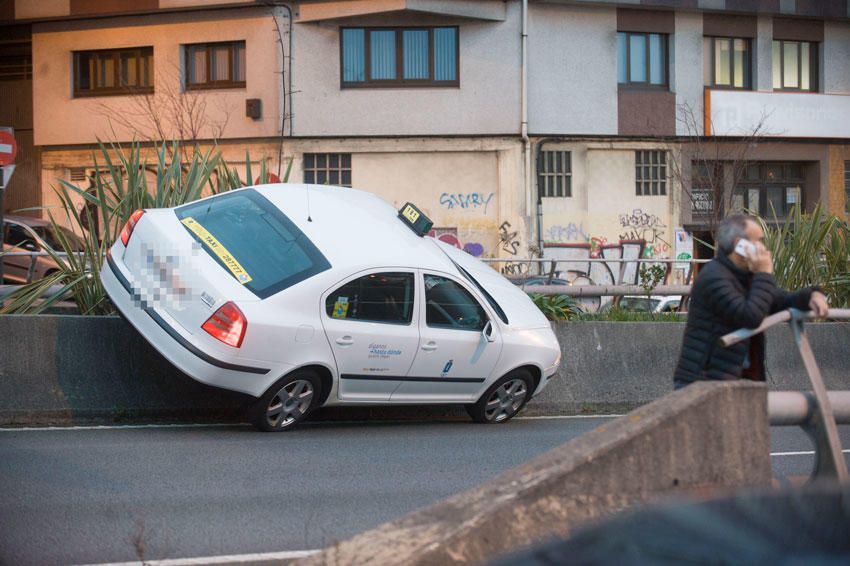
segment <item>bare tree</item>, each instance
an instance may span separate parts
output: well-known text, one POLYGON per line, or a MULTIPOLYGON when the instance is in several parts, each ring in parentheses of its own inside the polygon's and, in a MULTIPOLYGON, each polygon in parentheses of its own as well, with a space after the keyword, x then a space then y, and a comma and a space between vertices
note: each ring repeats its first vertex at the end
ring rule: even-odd
POLYGON ((735 137, 718 137, 714 131, 707 136, 701 118, 688 103, 677 107, 677 121, 683 128, 686 138, 683 142, 680 137, 670 141, 670 145, 678 155, 669 161, 670 174, 680 187, 682 196, 696 220, 706 223, 711 233, 723 217, 734 208, 734 196, 739 185, 745 176, 754 150, 762 138, 767 134, 766 125, 769 115, 764 113, 750 129, 735 137))
POLYGON ((156 74, 156 92, 146 93, 128 87, 128 96, 121 99, 128 102, 119 108, 108 102, 97 102, 94 111, 105 118, 114 132, 116 126, 130 132, 136 140, 155 142, 174 140, 191 143, 182 143, 182 152, 188 151, 187 147, 202 139, 218 140, 222 137, 232 114, 232 109, 222 97, 203 90, 183 90, 180 69, 174 64, 168 71, 156 74), (217 112, 211 112, 210 104, 216 105, 217 112))

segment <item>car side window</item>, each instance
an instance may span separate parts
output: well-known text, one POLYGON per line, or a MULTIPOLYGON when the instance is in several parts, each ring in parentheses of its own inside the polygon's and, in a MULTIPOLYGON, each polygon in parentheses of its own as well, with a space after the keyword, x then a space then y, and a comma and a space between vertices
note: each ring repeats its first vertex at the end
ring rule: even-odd
POLYGON ((16 224, 9 223, 5 242, 7 244, 18 247, 27 242, 35 243, 33 237, 22 227, 16 224))
POLYGON ((446 328, 463 330, 482 331, 488 320, 486 313, 479 303, 467 290, 453 280, 435 275, 425 274, 426 323, 429 327, 446 328))
POLYGON ((326 312, 329 317, 339 319, 397 324, 409 324, 412 320, 414 300, 414 277, 413 273, 393 272, 370 274, 350 281, 332 292, 326 299, 326 312))

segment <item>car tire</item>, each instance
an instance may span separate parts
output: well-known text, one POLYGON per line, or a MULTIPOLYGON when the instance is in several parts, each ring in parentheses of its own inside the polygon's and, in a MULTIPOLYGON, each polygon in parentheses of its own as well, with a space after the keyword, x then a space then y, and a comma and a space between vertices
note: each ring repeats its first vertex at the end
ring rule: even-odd
POLYGON ((507 374, 495 382, 481 397, 475 404, 466 405, 466 409, 471 418, 477 423, 494 424, 508 421, 521 411, 533 394, 534 381, 529 371, 518 369, 507 374))
POLYGON ((314 372, 307 370, 298 370, 280 379, 259 398, 250 409, 249 416, 251 422, 257 429, 267 432, 278 432, 292 429, 308 415, 318 404, 321 392, 321 380, 314 372))

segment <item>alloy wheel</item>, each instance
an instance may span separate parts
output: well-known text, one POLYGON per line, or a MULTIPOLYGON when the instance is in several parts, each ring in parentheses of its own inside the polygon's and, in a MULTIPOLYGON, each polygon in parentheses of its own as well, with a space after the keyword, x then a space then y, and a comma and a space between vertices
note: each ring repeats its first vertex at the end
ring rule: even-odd
POLYGON ((507 381, 495 390, 488 400, 485 406, 485 415, 488 421, 499 422, 511 418, 522 406, 528 394, 528 387, 525 379, 516 378, 507 381))
POLYGON ((274 428, 284 428, 301 419, 311 406, 314 393, 314 386, 310 381, 299 379, 286 384, 272 397, 266 409, 266 418, 269 425, 274 428))

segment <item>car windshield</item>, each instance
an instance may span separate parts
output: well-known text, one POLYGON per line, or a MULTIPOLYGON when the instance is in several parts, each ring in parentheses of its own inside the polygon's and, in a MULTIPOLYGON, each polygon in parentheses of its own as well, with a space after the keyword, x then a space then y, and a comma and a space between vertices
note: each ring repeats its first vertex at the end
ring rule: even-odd
POLYGON ((254 294, 263 299, 330 268, 330 263, 305 234, 280 210, 255 190, 248 189, 185 205, 175 210, 177 217, 188 231, 219 264, 254 294))

